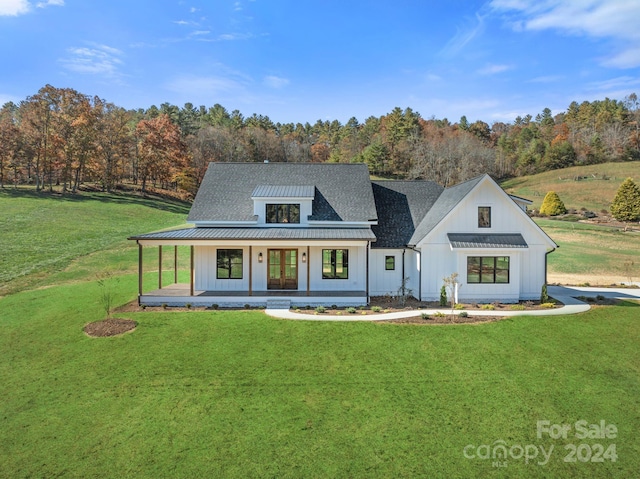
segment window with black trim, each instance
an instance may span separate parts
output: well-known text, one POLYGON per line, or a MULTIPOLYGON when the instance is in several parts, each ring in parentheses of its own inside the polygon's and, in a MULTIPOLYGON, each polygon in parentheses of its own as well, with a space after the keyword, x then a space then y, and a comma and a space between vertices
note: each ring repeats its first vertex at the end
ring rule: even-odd
POLYGON ((478 207, 478 228, 491 228, 491 207, 478 207))
POLYGON ((300 223, 300 204, 266 204, 266 223, 293 223, 297 224, 300 223))
POLYGON ((389 270, 395 270, 395 256, 385 256, 385 270, 391 271, 389 270))
POLYGON ((217 279, 242 279, 243 275, 243 249, 217 249, 217 279))
POLYGON ((322 249, 322 279, 348 279, 348 249, 322 249))
POLYGON ((472 284, 505 284, 510 282, 510 258, 502 256, 500 257, 487 257, 471 256, 467 258, 467 283, 472 284))

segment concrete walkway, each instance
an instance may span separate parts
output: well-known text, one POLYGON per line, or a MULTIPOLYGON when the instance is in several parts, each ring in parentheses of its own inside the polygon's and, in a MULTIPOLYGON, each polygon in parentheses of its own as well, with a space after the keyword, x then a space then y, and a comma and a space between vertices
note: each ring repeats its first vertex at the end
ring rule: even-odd
MULTIPOLYGON (((578 296, 594 297, 601 295, 610 298, 640 300, 640 289, 608 288, 582 287, 548 286, 548 292, 551 297, 563 303, 563 307, 553 309, 516 311, 465 310, 471 316, 502 316, 506 317, 519 316, 542 316, 574 314, 589 311, 590 305, 575 298, 578 296)), ((401 311, 390 313, 371 314, 363 315, 358 313, 341 315, 309 314, 297 313, 288 309, 266 309, 265 311, 269 316, 285 319, 316 321, 376 321, 398 319, 409 317, 419 316, 423 313, 434 314, 439 312, 446 315, 451 314, 451 308, 401 311)), ((462 311, 456 310, 454 314, 458 314, 462 311)))

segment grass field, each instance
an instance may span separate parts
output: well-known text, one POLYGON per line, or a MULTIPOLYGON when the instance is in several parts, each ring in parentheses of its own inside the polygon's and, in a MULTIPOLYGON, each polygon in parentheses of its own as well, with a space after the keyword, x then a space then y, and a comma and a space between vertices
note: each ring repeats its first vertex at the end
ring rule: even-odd
MULTIPOLYGON (((0 341, 0 477, 487 477, 632 477, 640 468, 638 400, 640 396, 640 307, 629 303, 573 317, 520 318, 479 326, 409 326, 368 323, 316 323, 275 320, 257 311, 222 312, 140 313, 129 315, 139 323, 137 330, 121 337, 92 339, 81 333, 84 323, 101 318, 97 284, 91 282, 18 293, 0 301, 1 328, 0 341), (507 469, 495 468, 490 460, 464 458, 465 446, 495 445, 500 439, 508 445, 555 446, 555 451, 546 465, 509 458, 507 469), (620 429, 616 440, 537 439, 537 420, 572 424, 582 419, 594 424, 604 420, 620 429), (565 463, 565 444, 616 444, 618 460, 599 463, 565 463)), ((136 277, 125 276, 119 286, 118 301, 130 299, 136 277)))
POLYGON ((561 170, 555 170, 524 177, 515 178, 502 183, 501 185, 508 193, 527 198, 533 201, 532 209, 539 209, 546 193, 550 191, 556 191, 567 208, 573 208, 577 210, 584 208, 599 213, 603 210, 608 210, 618 188, 627 177, 633 178, 636 183, 640 182, 640 162, 636 162, 612 163, 572 167, 561 170), (575 177, 588 177, 579 181, 575 181, 575 177), (602 179, 604 175, 607 179, 602 179))
MULTIPOLYGON (((137 330, 119 337, 91 339, 81 331, 86 323, 104 318, 95 275, 106 270, 115 272, 116 303, 123 304, 135 298, 137 290, 137 251, 127 235, 183 223, 187 209, 182 205, 98 194, 71 200, 1 192, 0 208, 17 219, 3 219, 0 249, 19 253, 3 260, 11 269, 11 281, 5 280, 0 309, 0 478, 55 477, 448 477, 634 477, 640 469, 640 402, 640 306, 632 303, 600 308, 575 316, 541 318, 521 317, 483 325, 421 326, 362 323, 294 322, 270 318, 259 311, 148 312, 119 314, 139 322, 137 330), (605 421, 618 427, 617 438, 591 439, 536 437, 536 424, 541 419, 556 424, 605 421), (494 460, 464 457, 466 452, 497 445, 555 448, 544 466, 542 454, 527 463, 521 458, 494 465, 494 460), (617 461, 565 462, 571 443, 587 452, 616 444, 617 461), (29 248, 38 241, 53 242, 62 253, 60 259, 53 247, 35 251, 29 248), (34 271, 31 263, 43 261, 34 271)), ((575 248, 573 255, 587 254, 576 249, 586 240, 581 229, 576 237, 567 237, 556 254, 575 248)), ((554 232, 560 235, 573 224, 563 224, 554 232)), ((614 237, 605 236, 602 244, 612 244, 614 237)), ((587 234, 599 237, 601 229, 587 234)))
MULTIPOLYGON (((102 264, 91 263, 84 271, 84 276, 93 275, 106 269, 131 269, 137 264, 131 255, 135 246, 126 240, 128 236, 184 223, 190 205, 175 202, 112 194, 85 193, 81 195, 53 197, 45 193, 38 194, 32 189, 0 189, 0 230, 2 234, 0 238, 0 295, 52 282, 49 275, 62 271, 78 259, 96 252, 111 252, 107 261, 102 261, 102 256, 97 260, 102 264)), ((54 277, 55 281, 83 278, 83 272, 71 269, 68 274, 54 277)))
POLYGON ((615 228, 572 222, 543 219, 536 219, 537 223, 543 228, 560 247, 548 256, 548 279, 551 283, 604 285, 619 284, 623 282, 640 282, 640 234, 632 232, 624 232, 615 228))

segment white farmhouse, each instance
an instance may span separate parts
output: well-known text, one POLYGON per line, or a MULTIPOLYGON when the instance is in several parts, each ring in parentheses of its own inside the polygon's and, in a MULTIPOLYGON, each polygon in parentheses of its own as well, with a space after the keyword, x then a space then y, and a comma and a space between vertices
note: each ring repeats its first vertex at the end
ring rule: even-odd
POLYGON ((194 227, 134 236, 139 246, 139 300, 141 304, 241 306, 247 304, 256 306, 278 301, 294 305, 365 305, 371 296, 396 294, 403 283, 420 300, 438 300, 444 277, 458 272, 460 302, 511 302, 539 298, 541 289, 546 280, 546 256, 558 246, 526 215, 527 200, 509 196, 487 174, 446 189, 430 181, 371 181, 365 164, 210 163, 187 220, 194 227), (163 256, 169 248, 177 255, 178 246, 190 246, 189 284, 177 284, 178 274, 174 271, 175 284, 165 285, 167 273, 162 271, 163 256), (158 282, 150 292, 143 283, 143 248, 157 247, 159 252, 158 282))

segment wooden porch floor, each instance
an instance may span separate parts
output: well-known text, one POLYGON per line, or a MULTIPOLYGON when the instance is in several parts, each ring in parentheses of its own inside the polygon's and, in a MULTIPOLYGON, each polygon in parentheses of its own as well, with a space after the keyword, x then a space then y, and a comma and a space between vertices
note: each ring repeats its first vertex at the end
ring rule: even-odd
MULTIPOLYGON (((307 291, 291 290, 279 290, 253 291, 251 295, 246 291, 208 291, 196 290, 193 297, 245 297, 249 296, 256 297, 294 297, 298 298, 307 297, 320 297, 359 298, 366 297, 366 291, 346 291, 342 290, 336 291, 310 291, 307 295, 307 291)), ((190 284, 177 283, 155 290, 143 293, 142 297, 147 296, 182 297, 189 296, 190 290, 190 284)))

